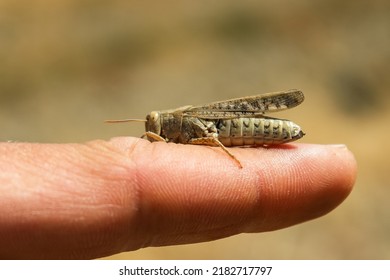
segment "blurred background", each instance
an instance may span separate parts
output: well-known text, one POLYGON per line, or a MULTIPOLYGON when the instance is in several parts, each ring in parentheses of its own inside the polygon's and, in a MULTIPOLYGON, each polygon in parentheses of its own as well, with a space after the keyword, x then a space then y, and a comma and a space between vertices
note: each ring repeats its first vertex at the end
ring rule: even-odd
POLYGON ((390 2, 383 0, 340 0, 317 1, 305 0, 245 1, 170 1, 64 0, 54 1, 0 0, 0 141, 59 142, 79 142, 125 135, 139 137, 144 131, 142 123, 106 125, 102 120, 121 118, 144 118, 146 114, 155 109, 169 109, 190 104, 196 105, 219 100, 293 88, 304 90, 306 101, 297 108, 272 115, 291 119, 301 125, 307 135, 300 141, 325 144, 346 143, 358 160, 358 179, 354 190, 343 204, 325 217, 286 229, 268 233, 244 234, 206 243, 145 249, 111 256, 110 259, 390 259, 390 253, 390 149, 388 144, 390 133, 390 100, 388 92, 390 85, 390 2))

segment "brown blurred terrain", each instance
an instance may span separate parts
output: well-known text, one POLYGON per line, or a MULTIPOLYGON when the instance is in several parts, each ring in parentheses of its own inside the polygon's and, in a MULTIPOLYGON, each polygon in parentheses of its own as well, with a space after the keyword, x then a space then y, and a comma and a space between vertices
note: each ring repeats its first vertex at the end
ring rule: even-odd
POLYGON ((388 143, 390 135, 390 100, 388 92, 390 85, 390 2, 382 0, 360 1, 311 1, 307 0, 289 1, 97 1, 85 0, 51 1, 1 0, 0 6, 0 141, 63 142, 77 142, 123 135, 140 136, 144 130, 142 124, 106 125, 102 120, 117 118, 141 118, 154 109, 168 109, 190 104, 194 105, 236 97, 292 88, 304 90, 306 100, 300 107, 274 115, 294 120, 302 126, 307 135, 300 141, 325 144, 346 143, 358 160, 358 179, 354 190, 343 204, 325 217, 280 231, 257 234, 245 234, 207 243, 146 249, 117 255, 110 258, 146 259, 390 259, 390 149, 388 143))

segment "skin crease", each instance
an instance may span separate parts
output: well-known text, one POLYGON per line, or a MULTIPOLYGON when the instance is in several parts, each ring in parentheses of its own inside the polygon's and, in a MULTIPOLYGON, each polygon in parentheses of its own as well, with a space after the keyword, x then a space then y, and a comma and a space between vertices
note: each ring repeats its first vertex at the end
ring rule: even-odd
POLYGON ((322 216, 338 206, 348 195, 352 189, 356 176, 356 162, 351 152, 344 145, 288 144, 270 148, 234 148, 228 149, 242 162, 242 169, 218 147, 154 143, 139 138, 123 137, 106 141, 98 140, 82 144, 56 144, 0 143, 0 259, 87 259, 101 257, 145 247, 204 242, 245 232, 261 232, 275 230, 290 226, 322 216))

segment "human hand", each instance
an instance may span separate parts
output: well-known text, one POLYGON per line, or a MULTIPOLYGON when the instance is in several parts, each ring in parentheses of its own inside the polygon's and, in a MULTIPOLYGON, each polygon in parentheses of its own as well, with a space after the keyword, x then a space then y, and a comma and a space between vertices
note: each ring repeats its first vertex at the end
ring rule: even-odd
POLYGON ((153 143, 138 138, 124 137, 105 141, 99 140, 81 144, 52 144, 0 143, 0 257, 11 259, 55 259, 60 258, 73 259, 96 258, 150 246, 158 246, 209 241, 245 232, 260 232, 280 229, 322 216, 332 210, 344 200, 351 191, 356 175, 356 161, 344 145, 331 146, 304 144, 291 144, 270 148, 235 148, 230 150, 243 164, 242 170, 219 148, 201 146, 153 143))

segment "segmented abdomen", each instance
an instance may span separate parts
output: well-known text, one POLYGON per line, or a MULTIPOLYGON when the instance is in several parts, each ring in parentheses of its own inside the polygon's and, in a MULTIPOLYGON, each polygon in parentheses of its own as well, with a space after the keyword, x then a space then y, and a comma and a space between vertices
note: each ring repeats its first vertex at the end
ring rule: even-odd
POLYGON ((292 140, 292 121, 269 118, 236 118, 238 119, 223 120, 219 120, 216 124, 218 132, 218 138, 224 146, 236 146, 255 145, 278 144, 286 143, 292 140))

